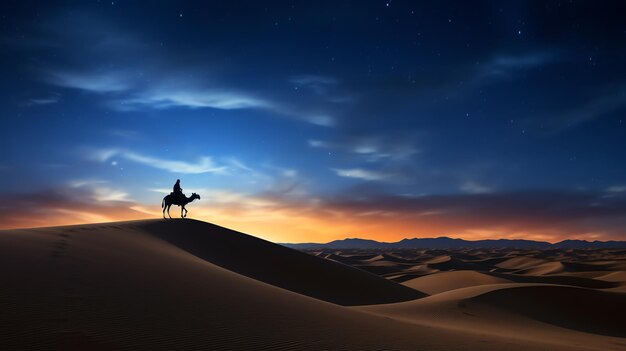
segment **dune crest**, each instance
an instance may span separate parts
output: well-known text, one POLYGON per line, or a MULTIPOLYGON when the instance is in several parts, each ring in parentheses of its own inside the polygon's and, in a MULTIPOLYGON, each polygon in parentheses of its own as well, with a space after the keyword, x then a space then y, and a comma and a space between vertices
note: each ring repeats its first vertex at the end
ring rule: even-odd
POLYGON ((413 279, 403 282, 402 284, 407 286, 424 292, 430 295, 432 295, 447 291, 473 286, 480 285, 504 283, 509 283, 512 281, 505 279, 492 276, 473 271, 452 271, 448 272, 442 272, 413 279))

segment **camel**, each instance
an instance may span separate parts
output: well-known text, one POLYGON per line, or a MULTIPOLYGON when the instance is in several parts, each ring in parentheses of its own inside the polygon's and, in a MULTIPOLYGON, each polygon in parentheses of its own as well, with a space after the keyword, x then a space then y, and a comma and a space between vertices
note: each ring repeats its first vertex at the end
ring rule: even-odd
POLYGON ((200 195, 193 193, 191 197, 187 197, 183 194, 178 197, 172 194, 166 195, 163 199, 162 203, 163 213, 163 217, 166 218, 165 215, 166 209, 168 215, 170 219, 172 218, 169 212, 171 205, 176 205, 181 206, 181 218, 186 218, 188 210, 184 207, 189 203, 196 199, 200 200, 200 195))

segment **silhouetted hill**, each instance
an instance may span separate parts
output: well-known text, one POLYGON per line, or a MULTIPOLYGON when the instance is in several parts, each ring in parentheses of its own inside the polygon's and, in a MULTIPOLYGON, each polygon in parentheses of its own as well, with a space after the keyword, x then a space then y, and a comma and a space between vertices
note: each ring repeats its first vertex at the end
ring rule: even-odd
POLYGON ((561 248, 577 248, 575 249, 584 248, 602 248, 604 249, 609 248, 626 248, 626 241, 591 241, 593 242, 582 240, 564 240, 554 245, 554 247, 561 248))
POLYGON ((372 249, 376 248, 385 249, 415 249, 419 248, 432 249, 478 248, 522 248, 526 249, 530 248, 545 249, 559 248, 572 249, 599 248, 626 248, 626 241, 602 241, 566 240, 553 244, 548 242, 518 239, 477 240, 475 241, 445 237, 440 237, 436 238, 421 238, 403 239, 397 242, 380 242, 372 240, 353 238, 332 241, 328 243, 295 243, 297 244, 286 243, 280 244, 288 247, 298 249, 319 249, 323 248, 344 249, 372 249))

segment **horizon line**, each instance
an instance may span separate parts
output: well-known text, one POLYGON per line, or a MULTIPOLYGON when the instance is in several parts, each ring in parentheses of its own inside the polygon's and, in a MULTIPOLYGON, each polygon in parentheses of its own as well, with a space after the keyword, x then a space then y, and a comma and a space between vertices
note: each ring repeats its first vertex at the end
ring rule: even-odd
MULTIPOLYGON (((400 242, 404 240, 423 239, 438 239, 443 238, 455 240, 461 240, 471 242, 508 240, 509 241, 522 240, 543 243, 556 244, 565 241, 582 241, 591 243, 596 242, 611 242, 626 241, 626 240, 597 240, 575 239, 567 238, 559 241, 539 240, 519 238, 497 238, 475 239, 466 239, 462 237, 454 237, 443 235, 442 236, 420 237, 405 237, 396 241, 381 241, 373 239, 354 237, 348 237, 331 240, 327 242, 313 242, 309 241, 295 242, 274 242, 280 244, 292 245, 305 244, 314 244, 321 245, 328 244, 335 241, 352 240, 368 240, 383 244, 391 244, 400 242)), ((116 221, 94 222, 84 222, 60 225, 25 227, 14 227, 0 228, 0 232, 12 230, 23 230, 36 229, 53 228, 72 227, 90 225, 97 225, 117 223, 124 223, 146 221, 150 220, 155 221, 161 220, 165 221, 178 220, 189 220, 203 222, 221 226, 221 225, 203 220, 191 218, 174 218, 170 219, 156 218, 137 219, 116 221)), ((238 231, 240 230, 232 229, 238 231)))

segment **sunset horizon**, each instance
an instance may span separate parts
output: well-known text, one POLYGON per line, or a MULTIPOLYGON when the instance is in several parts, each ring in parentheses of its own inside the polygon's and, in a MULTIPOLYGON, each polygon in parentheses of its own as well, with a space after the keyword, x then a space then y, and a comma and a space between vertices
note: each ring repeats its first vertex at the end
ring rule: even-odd
MULTIPOLYGON (((437 238, 444 237, 471 241, 488 240, 526 240, 546 242, 553 244, 566 240, 581 240, 590 242, 597 241, 625 241, 620 237, 614 238, 602 236, 595 233, 584 233, 577 236, 573 235, 556 236, 552 235, 525 233, 521 231, 503 235, 503 231, 474 231, 467 235, 459 235, 457 231, 443 232, 425 230, 420 232, 425 234, 414 233, 410 230, 398 229, 398 233, 406 233, 405 235, 399 234, 382 235, 376 234, 383 230, 367 230, 368 226, 354 224, 354 229, 339 229, 333 228, 325 229, 318 223, 315 228, 322 228, 314 232, 309 229, 304 231, 310 233, 305 236, 300 235, 294 236, 288 234, 295 231, 289 226, 272 227, 273 223, 266 227, 263 223, 257 222, 242 224, 240 220, 235 219, 220 221, 209 218, 188 217, 189 218, 218 225, 249 234, 277 243, 325 243, 337 240, 352 239, 374 240, 381 242, 396 242, 404 239, 437 238)), ((134 216, 118 218, 106 218, 100 215, 86 215, 82 221, 48 220, 38 223, 32 220, 27 221, 22 225, 17 224, 9 227, 0 227, 0 230, 21 229, 29 229, 72 226, 79 226, 87 224, 102 224, 159 219, 162 212, 155 210, 153 216, 147 217, 143 211, 134 216)), ((302 228, 296 231, 303 232, 302 228)))
POLYGON ((0 87, 0 265, 5 289, 0 289, 0 350, 259 350, 624 351, 626 331, 626 1, 451 0, 437 1, 387 0, 251 1, 179 0, 8 0, 0 2, 0 87))

